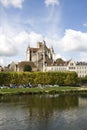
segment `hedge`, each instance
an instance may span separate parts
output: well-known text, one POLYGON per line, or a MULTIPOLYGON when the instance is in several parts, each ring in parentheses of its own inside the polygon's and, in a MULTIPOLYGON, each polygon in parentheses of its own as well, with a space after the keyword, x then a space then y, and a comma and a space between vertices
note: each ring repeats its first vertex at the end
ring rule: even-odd
POLYGON ((44 85, 50 84, 51 85, 55 85, 53 84, 60 85, 76 85, 78 82, 78 77, 76 73, 74 72, 0 72, 0 85, 17 84, 15 85, 26 84, 30 84, 28 83, 35 85, 39 84, 44 85))

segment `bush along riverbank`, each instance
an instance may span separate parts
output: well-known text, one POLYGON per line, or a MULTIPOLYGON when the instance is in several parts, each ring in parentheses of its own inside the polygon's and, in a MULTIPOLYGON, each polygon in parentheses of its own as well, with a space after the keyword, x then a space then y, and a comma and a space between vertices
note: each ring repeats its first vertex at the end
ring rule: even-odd
POLYGON ((0 89, 0 95, 20 95, 31 94, 35 95, 33 94, 87 94, 87 88, 82 87, 84 88, 80 87, 48 87, 44 88, 10 88, 6 89, 8 88, 0 89))
POLYGON ((49 85, 47 84, 53 85, 55 84, 60 86, 65 85, 65 86, 70 85, 70 86, 73 85, 71 86, 78 84, 78 77, 76 73, 77 72, 1 72, 0 75, 0 85, 1 87, 4 83, 5 86, 9 86, 11 84, 15 84, 13 85, 19 86, 21 83, 21 85, 25 85, 30 84, 34 86, 36 85, 37 86, 38 84, 45 85, 49 85))
POLYGON ((61 94, 65 94, 82 93, 87 93, 87 89, 84 87, 77 87, 79 82, 84 83, 86 84, 86 80, 79 79, 76 73, 77 72, 0 72, 0 95, 19 94, 19 95, 26 94, 57 94, 55 93, 61 94), (69 87, 66 86, 70 85, 69 86, 69 87), (70 87, 73 86, 75 87, 70 87))

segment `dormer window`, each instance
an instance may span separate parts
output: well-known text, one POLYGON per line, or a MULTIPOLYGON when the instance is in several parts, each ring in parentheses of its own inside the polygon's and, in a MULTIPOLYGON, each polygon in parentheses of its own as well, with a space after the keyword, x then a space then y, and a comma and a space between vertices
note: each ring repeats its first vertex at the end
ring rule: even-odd
POLYGON ((71 63, 70 62, 70 66, 73 66, 75 64, 71 63))

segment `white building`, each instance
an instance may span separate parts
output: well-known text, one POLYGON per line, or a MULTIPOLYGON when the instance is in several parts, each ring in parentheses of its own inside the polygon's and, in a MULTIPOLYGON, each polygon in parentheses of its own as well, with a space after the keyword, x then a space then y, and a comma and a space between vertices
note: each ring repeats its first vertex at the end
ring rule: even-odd
POLYGON ((48 66, 45 66, 45 70, 46 72, 51 71, 62 71, 60 72, 64 71, 67 71, 67 64, 69 63, 65 62, 61 62, 59 63, 56 62, 52 63, 46 65, 48 66))
POLYGON ((87 63, 85 62, 77 62, 76 65, 76 71, 79 77, 85 77, 87 74, 87 63))
POLYGON ((49 65, 45 66, 45 70, 46 72, 51 71, 62 71, 60 72, 67 71, 75 71, 78 75, 78 77, 85 77, 87 74, 87 63, 85 62, 76 62, 72 60, 70 60, 66 62, 64 61, 59 63, 55 62, 49 65))

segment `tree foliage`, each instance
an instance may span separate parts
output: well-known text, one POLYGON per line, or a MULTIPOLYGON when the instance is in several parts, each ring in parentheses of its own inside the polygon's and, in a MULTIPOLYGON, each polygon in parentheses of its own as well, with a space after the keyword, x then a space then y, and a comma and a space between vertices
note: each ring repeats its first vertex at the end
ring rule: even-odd
POLYGON ((56 61, 56 62, 60 63, 65 61, 61 58, 57 58, 56 61))
POLYGON ((6 85, 11 83, 14 84, 18 85, 21 84, 30 84, 28 83, 35 85, 39 84, 44 85, 50 84, 51 85, 57 84, 58 85, 76 85, 78 82, 78 77, 76 73, 74 72, 8 72, 10 73, 6 72, 1 72, 0 75, 0 85, 4 85, 2 84, 6 85))
POLYGON ((23 70, 25 72, 31 72, 32 70, 31 66, 29 65, 24 65, 23 70))
POLYGON ((78 80, 79 84, 84 85, 86 85, 87 87, 87 76, 83 77, 79 77, 78 80))

